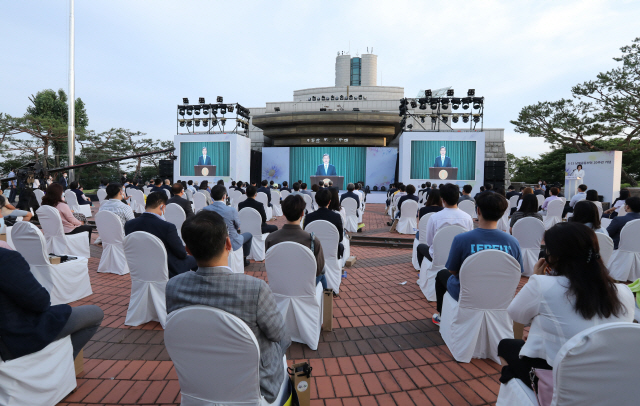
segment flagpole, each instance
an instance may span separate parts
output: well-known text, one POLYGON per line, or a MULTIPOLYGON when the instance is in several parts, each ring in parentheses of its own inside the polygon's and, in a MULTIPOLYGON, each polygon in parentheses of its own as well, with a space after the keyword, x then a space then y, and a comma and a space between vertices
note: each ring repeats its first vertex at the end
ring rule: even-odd
MULTIPOLYGON (((69 33, 69 89, 68 112, 68 165, 70 166, 74 165, 75 149, 75 84, 74 61, 74 44, 75 34, 74 11, 74 0, 70 0, 69 33)), ((72 168, 69 172, 69 180, 71 181, 75 180, 74 170, 72 168)))

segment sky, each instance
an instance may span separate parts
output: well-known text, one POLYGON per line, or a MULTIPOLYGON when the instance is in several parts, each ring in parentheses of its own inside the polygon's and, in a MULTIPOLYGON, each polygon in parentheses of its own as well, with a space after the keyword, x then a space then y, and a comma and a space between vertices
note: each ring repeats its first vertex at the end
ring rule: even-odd
MULTIPOLYGON (((640 35, 640 0, 601 1, 595 0, 565 1, 347 1, 262 1, 76 0, 75 5, 75 94, 85 102, 91 129, 100 132, 122 127, 162 140, 174 139, 176 107, 187 96, 194 102, 201 96, 212 102, 220 94, 226 102, 237 102, 247 107, 264 107, 266 102, 292 101, 293 90, 334 85, 336 53, 342 51, 365 53, 368 46, 378 55, 378 84, 404 87, 406 96, 414 98, 419 90, 452 86, 460 96, 469 88, 476 88, 476 96, 485 96, 484 128, 505 128, 506 151, 519 156, 536 156, 550 149, 541 139, 515 133, 509 120, 515 120, 523 106, 570 97, 570 88, 616 66, 612 58, 620 55, 619 49, 640 35)), ((0 112, 21 117, 29 104, 28 97, 43 89, 68 89, 68 69, 69 1, 0 0, 0 112)))

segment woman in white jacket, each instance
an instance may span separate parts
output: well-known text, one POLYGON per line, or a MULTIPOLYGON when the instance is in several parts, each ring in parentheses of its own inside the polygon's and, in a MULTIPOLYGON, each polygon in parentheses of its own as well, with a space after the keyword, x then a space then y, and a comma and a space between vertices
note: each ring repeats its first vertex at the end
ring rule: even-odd
POLYGON ((595 325, 622 321, 633 322, 635 301, 633 294, 625 284, 616 284, 600 258, 598 241, 593 230, 578 222, 558 223, 545 232, 546 254, 535 266, 534 273, 506 310, 515 322, 531 326, 527 341, 504 338, 499 344, 498 353, 507 363, 502 372, 501 382, 505 383, 513 377, 521 379, 529 388, 532 384, 529 376, 530 368, 549 369, 562 345, 573 336, 595 325))

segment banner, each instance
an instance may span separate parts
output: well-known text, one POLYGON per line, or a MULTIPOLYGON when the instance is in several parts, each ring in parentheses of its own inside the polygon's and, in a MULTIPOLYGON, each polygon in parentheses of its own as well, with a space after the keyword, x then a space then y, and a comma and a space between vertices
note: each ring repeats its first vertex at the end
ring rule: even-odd
MULTIPOLYGON (((592 152, 567 154, 565 164, 565 176, 575 176, 577 165, 581 165, 584 172, 584 176, 581 183, 587 185, 588 189, 596 190, 598 194, 603 196, 605 202, 611 202, 619 196, 622 164, 622 151, 601 151, 599 152, 592 152)), ((568 181, 565 185, 565 194, 569 193, 568 189, 568 181)), ((575 191, 571 191, 571 195, 575 195, 575 191)))
POLYGON ((275 183, 280 184, 284 181, 288 181, 290 188, 292 184, 289 180, 290 175, 289 164, 290 147, 264 147, 262 150, 262 162, 261 179, 265 179, 269 181, 273 180, 275 183))
POLYGON ((384 185, 388 190, 390 183, 395 182, 394 176, 395 172, 398 151, 396 148, 378 147, 367 147, 366 154, 366 185, 370 186, 371 190, 375 185, 379 189, 384 185))

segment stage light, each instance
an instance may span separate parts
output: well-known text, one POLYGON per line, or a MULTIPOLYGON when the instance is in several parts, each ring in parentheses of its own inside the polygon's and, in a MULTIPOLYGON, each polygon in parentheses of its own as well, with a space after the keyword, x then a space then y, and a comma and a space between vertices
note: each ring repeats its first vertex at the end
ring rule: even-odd
POLYGON ((200 115, 200 107, 196 107, 195 106, 194 111, 196 115, 200 115))
POLYGON ((280 107, 274 107, 274 111, 276 112, 280 112, 280 107))
POLYGON ((207 105, 203 106, 203 110, 202 111, 203 115, 209 115, 209 106, 205 106, 207 105))
POLYGON ((308 101, 312 101, 312 99, 310 98, 308 98, 308 101))
POLYGON ((448 89, 447 92, 447 96, 449 97, 453 97, 454 95, 454 89, 448 89))
POLYGON ((212 119, 211 125, 214 126, 216 126, 218 124, 218 120, 216 119, 212 119))
POLYGON ((469 121, 469 114, 467 113, 463 114, 462 113, 462 118, 464 123, 468 123, 469 121))
POLYGON ((467 93, 467 96, 475 96, 475 89, 469 89, 467 93))
POLYGON ((183 116, 185 115, 185 110, 184 108, 180 108, 179 110, 179 114, 183 116))
POLYGON ((477 123, 480 121, 480 114, 473 114, 473 120, 476 124, 477 123))
POLYGON ((203 97, 199 97, 199 103, 201 104, 205 104, 205 98, 203 97))
POLYGON ((425 121, 426 115, 420 115, 421 122, 424 123, 425 123, 425 121))
POLYGON ((362 100, 363 98, 362 94, 361 96, 360 94, 358 97, 358 100, 362 100))
POLYGON ((479 97, 474 97, 473 100, 473 108, 477 110, 480 109, 480 108, 483 103, 483 98, 479 97))
POLYGON ((436 110, 438 108, 438 104, 439 102, 438 98, 430 98, 429 104, 430 102, 430 107, 432 110, 436 110))
POLYGON ((425 90, 425 97, 431 97, 432 95, 432 91, 430 89, 426 89, 428 90, 425 90))
POLYGON ((220 119, 220 121, 223 127, 224 126, 225 126, 227 119, 223 117, 223 118, 220 119))
POLYGON ((449 105, 449 98, 444 97, 446 98, 441 98, 441 103, 442 107, 444 110, 448 109, 449 105))
POLYGON ((472 99, 473 98, 467 97, 462 99, 462 107, 465 111, 466 110, 469 108, 469 104, 471 103, 472 99))
POLYGON ((461 99, 459 98, 453 98, 451 99, 452 107, 455 111, 456 110, 458 109, 461 103, 461 99))
POLYGON ((188 98, 183 98, 183 104, 189 104, 189 102, 188 98))
POLYGON ((195 121, 195 126, 198 127, 200 126, 200 121, 201 120, 197 119, 195 121))
POLYGON ((230 104, 231 105, 227 105, 227 111, 231 113, 233 113, 234 109, 234 105, 230 104))
POLYGON ((324 101, 325 101, 325 96, 323 96, 325 95, 321 96, 321 100, 324 101))
POLYGON ((344 100, 344 95, 341 95, 340 98, 340 100, 344 100))
POLYGON ((349 95, 349 100, 353 100, 353 95, 349 95))
POLYGON ((401 100, 400 98, 399 115, 400 116, 405 116, 407 113, 407 108, 408 102, 406 98, 402 98, 401 100))
POLYGON ((185 125, 185 124, 184 120, 181 120, 180 123, 180 127, 184 127, 185 125))
POLYGON ((208 126, 208 119, 203 119, 202 122, 203 126, 209 127, 208 126))
POLYGON ((412 126, 414 125, 410 124, 406 127, 410 130, 414 127, 412 126))
POLYGON ((190 127, 194 124, 193 123, 192 120, 188 120, 187 122, 187 126, 190 127))
POLYGON ((316 97, 314 96, 312 96, 312 101, 316 101, 316 97))
POLYGON ((435 114, 433 114, 429 117, 431 117, 431 122, 435 124, 437 120, 437 115, 435 114))
POLYGON ((445 123, 449 122, 448 121, 448 116, 447 114, 443 114, 442 117, 442 121, 445 123))
POLYGON ((358 108, 353 108, 353 111, 359 112, 361 110, 358 108))
POLYGON ((222 106, 220 109, 220 114, 223 115, 227 113, 226 106, 222 106))
POLYGON ((218 104, 219 103, 222 103, 223 101, 223 97, 221 96, 217 96, 216 100, 218 104))
POLYGON ((417 102, 414 100, 412 100, 411 103, 411 107, 415 109, 417 106, 417 102))
POLYGON ((191 106, 190 106, 188 107, 187 108, 187 115, 191 115, 193 114, 193 110, 191 106))
POLYGON ((327 111, 327 109, 323 107, 324 108, 320 108, 320 111, 327 111))
POLYGON ((330 100, 333 100, 331 101, 335 100, 335 96, 333 95, 331 95, 330 100))
POLYGON ((452 122, 454 123, 458 123, 459 119, 459 115, 457 114, 453 114, 452 117, 452 122))

